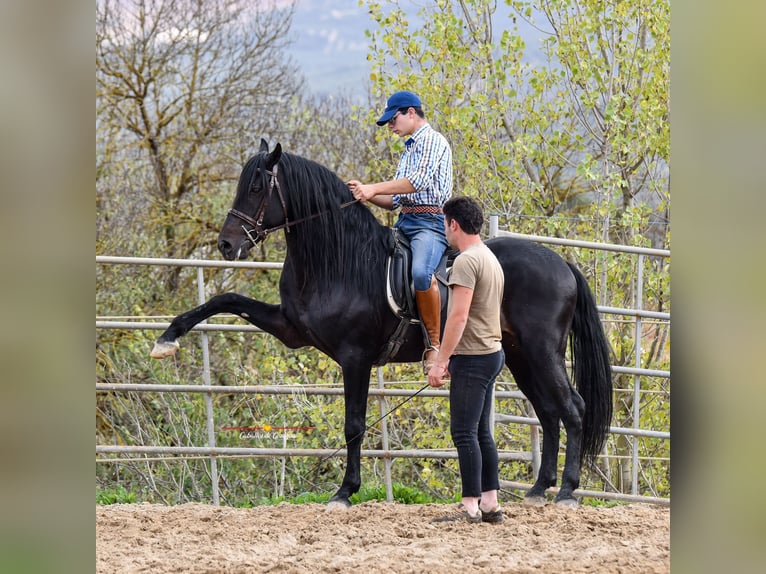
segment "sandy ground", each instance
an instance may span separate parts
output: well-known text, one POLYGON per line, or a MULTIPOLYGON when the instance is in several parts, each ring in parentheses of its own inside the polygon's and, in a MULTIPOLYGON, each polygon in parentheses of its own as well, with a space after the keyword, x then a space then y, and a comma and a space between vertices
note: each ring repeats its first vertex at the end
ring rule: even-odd
POLYGON ((431 519, 451 513, 455 505, 409 505, 371 502, 357 505, 346 511, 332 511, 319 504, 292 505, 285 503, 276 506, 245 509, 189 504, 171 507, 147 504, 96 506, 96 568, 98 573, 169 572, 216 572, 343 573, 394 572, 398 573, 495 572, 520 573, 668 573, 670 569, 670 508, 638 504, 608 508, 581 507, 572 510, 551 505, 531 508, 515 502, 504 506, 505 522, 499 525, 456 522, 434 523, 431 519))

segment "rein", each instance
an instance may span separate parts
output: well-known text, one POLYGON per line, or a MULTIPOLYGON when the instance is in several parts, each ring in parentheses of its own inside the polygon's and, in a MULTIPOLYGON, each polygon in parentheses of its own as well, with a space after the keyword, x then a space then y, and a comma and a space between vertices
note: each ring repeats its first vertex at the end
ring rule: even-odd
MULTIPOLYGON (((398 409, 403 405, 414 398, 430 386, 427 382, 425 385, 412 395, 406 398, 392 408, 384 414, 379 417, 374 421, 365 425, 365 428, 359 433, 351 439, 347 441, 346 446, 351 442, 361 437, 373 426, 398 409)), ((320 458, 318 464, 330 458, 345 447, 341 446, 328 455, 320 458)))
MULTIPOLYGON (((262 241, 273 232, 284 228, 288 234, 291 227, 323 215, 327 210, 304 217, 294 221, 290 221, 288 216, 286 204, 277 176, 278 172, 278 164, 276 164, 272 171, 265 170, 270 177, 268 195, 264 198, 254 218, 232 207, 228 213, 238 218, 252 226, 252 229, 248 230, 245 226, 241 226, 246 235, 253 245, 256 245, 258 241, 262 241), (275 187, 284 212, 285 222, 279 225, 265 229, 263 227, 263 220, 275 187), (255 233, 255 238, 251 235, 251 231, 255 233)), ((358 198, 339 205, 343 209, 358 202, 358 198)))

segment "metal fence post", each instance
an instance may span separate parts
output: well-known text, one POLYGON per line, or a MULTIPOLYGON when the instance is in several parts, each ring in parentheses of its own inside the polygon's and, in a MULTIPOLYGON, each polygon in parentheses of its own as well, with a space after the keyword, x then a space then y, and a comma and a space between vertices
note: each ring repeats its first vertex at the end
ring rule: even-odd
MULTIPOLYGON (((490 239, 498 235, 499 223, 499 219, 497 215, 490 215, 489 220, 489 237, 490 239)), ((496 409, 494 389, 494 384, 491 390, 493 394, 491 411, 490 415, 491 433, 494 440, 495 437, 495 421, 496 409)))
POLYGON ((499 228, 499 219, 497 215, 490 215, 489 222, 489 238, 497 237, 499 228))
MULTIPOLYGON (((205 400, 207 419, 208 448, 214 449, 216 445, 212 393, 205 393, 205 400)), ((210 386, 211 382, 208 337, 206 331, 201 331, 201 342, 203 358, 203 380, 205 385, 210 386)), ((213 503, 216 507, 220 505, 218 481, 217 458, 212 454, 210 458, 213 503)), ((205 303, 205 295, 204 276, 202 267, 197 267, 198 299, 200 305, 205 303)))
MULTIPOLYGON (((631 494, 635 496, 638 492, 639 458, 639 437, 635 435, 632 439, 633 446, 632 461, 631 494)), ((640 376, 634 374, 633 379, 633 429, 640 429, 640 402, 641 380, 640 376)), ((639 254, 638 257, 636 285, 636 299, 635 303, 636 309, 643 310, 643 280, 644 258, 644 254, 639 254)), ((641 344, 642 332, 642 321, 640 313, 637 313, 635 321, 635 360, 634 364, 635 368, 640 369, 642 361, 641 356, 642 348, 641 344)))
MULTIPOLYGON (((391 471, 392 460, 388 453, 384 458, 384 474, 386 493, 386 500, 391 503, 393 499, 391 471)), ((389 450, 389 439, 387 425, 387 417, 383 417, 381 422, 382 434, 382 448, 387 454, 389 450)), ((382 392, 378 399, 380 411, 382 417, 387 411, 387 402, 384 394, 382 392)), ((382 367, 377 367, 378 389, 384 389, 384 381, 382 367)))
MULTIPOLYGON (((533 476, 533 480, 536 481, 539 475, 539 471, 541 466, 540 431, 539 427, 535 424, 530 424, 530 450, 533 476)), ((526 417, 535 418, 537 416, 531 403, 528 399, 525 399, 526 409, 526 417)))
POLYGON ((491 406, 489 415, 490 425, 490 430, 493 440, 496 440, 496 412, 495 393, 494 394, 495 385, 494 384, 490 387, 489 391, 491 394, 491 406))

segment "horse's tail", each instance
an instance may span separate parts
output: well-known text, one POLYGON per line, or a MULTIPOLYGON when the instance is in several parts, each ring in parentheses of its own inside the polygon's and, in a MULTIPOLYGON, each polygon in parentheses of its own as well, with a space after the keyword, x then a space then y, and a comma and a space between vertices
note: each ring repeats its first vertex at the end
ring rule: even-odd
POLYGON ((573 366, 573 377, 576 388, 585 402, 581 459, 594 458, 600 453, 610 428, 613 407, 612 398, 612 382, 610 360, 610 347, 601 324, 593 295, 584 276, 573 264, 568 263, 576 279, 577 287, 577 301, 572 326, 570 343, 573 366))

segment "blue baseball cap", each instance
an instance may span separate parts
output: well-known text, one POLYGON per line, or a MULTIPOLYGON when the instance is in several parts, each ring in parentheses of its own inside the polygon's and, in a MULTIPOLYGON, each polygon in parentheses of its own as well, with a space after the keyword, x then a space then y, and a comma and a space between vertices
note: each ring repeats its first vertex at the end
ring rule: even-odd
POLYGON ((417 95, 409 91, 399 91, 390 96, 383 114, 376 123, 380 126, 384 126, 399 109, 413 107, 418 108, 422 105, 420 100, 417 95))

